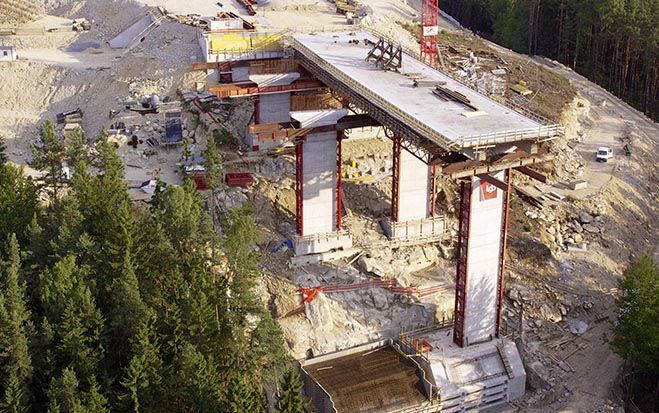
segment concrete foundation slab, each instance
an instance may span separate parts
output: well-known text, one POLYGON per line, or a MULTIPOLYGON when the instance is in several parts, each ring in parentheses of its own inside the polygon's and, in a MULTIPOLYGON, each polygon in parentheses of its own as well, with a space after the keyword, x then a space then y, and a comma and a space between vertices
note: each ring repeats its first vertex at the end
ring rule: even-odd
POLYGON ((328 232, 314 235, 300 236, 294 236, 293 239, 294 252, 296 256, 322 253, 334 250, 344 250, 352 248, 352 235, 345 231, 339 231, 335 232, 328 232))
POLYGON ((425 358, 429 364, 441 399, 440 412, 461 412, 471 409, 481 410, 492 406, 501 405, 524 396, 525 391, 526 373, 520 356, 514 343, 506 339, 494 340, 462 348, 454 344, 451 329, 442 329, 411 336, 407 340, 414 339, 428 343, 433 349, 425 354, 425 358))
POLYGON ((437 241, 446 237, 445 217, 433 217, 429 218, 397 222, 387 219, 383 220, 383 229, 387 237, 392 240, 412 239, 421 238, 425 239, 429 242, 437 241))

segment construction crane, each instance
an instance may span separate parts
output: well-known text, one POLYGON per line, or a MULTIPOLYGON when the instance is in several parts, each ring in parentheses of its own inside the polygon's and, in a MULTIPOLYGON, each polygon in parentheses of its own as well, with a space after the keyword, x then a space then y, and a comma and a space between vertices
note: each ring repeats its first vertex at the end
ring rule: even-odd
POLYGON ((423 0, 422 9, 422 23, 421 28, 420 51, 422 61, 434 67, 437 61, 437 46, 438 24, 438 15, 439 9, 438 4, 438 0, 423 0))

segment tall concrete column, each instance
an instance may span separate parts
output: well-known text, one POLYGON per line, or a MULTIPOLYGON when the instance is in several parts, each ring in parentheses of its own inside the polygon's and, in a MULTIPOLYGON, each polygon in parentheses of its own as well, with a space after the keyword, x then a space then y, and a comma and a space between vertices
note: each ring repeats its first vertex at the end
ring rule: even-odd
POLYGON ((298 235, 305 236, 337 231, 337 216, 339 195, 337 189, 338 176, 337 149, 337 131, 310 134, 305 137, 304 141, 298 144, 298 159, 297 166, 301 171, 296 171, 301 193, 298 197, 298 214, 297 221, 298 235))
POLYGON ((393 142, 392 204, 390 221, 384 222, 385 232, 391 239, 406 239, 418 237, 430 238, 434 240, 441 238, 444 231, 444 220, 440 217, 434 217, 435 168, 425 163, 402 147, 402 138, 394 135, 393 142))
POLYGON ((490 340, 498 336, 501 316, 504 284, 504 262, 506 243, 507 217, 510 188, 510 172, 502 171, 491 176, 508 186, 506 191, 478 177, 473 177, 468 181, 461 184, 461 203, 456 275, 454 340, 460 347, 490 340))
POLYGON ((341 143, 344 136, 342 131, 333 130, 337 120, 345 115, 345 111, 326 111, 292 112, 293 118, 301 122, 301 127, 315 127, 330 129, 326 131, 309 133, 296 144, 296 222, 297 236, 294 243, 296 255, 303 255, 328 251, 352 246, 352 239, 341 227, 341 143))

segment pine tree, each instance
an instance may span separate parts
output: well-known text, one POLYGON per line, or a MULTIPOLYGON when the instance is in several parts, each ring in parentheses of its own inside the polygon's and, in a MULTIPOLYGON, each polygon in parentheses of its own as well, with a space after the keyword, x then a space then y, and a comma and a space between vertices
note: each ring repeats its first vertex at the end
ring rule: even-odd
POLYGON ((263 412, 267 411, 265 404, 265 399, 258 380, 252 380, 244 373, 236 372, 232 374, 229 384, 227 394, 226 411, 230 413, 259 412, 263 412))
POLYGON ((217 144, 215 139, 212 135, 208 141, 207 146, 203 152, 205 173, 205 182, 207 187, 210 191, 210 213, 214 229, 216 226, 216 221, 215 217, 216 213, 215 206, 215 191, 222 186, 222 167, 220 157, 217 148, 217 144))
MULTIPOLYGON (((212 356, 205 356, 201 353, 191 344, 187 344, 183 348, 181 356, 179 360, 180 366, 180 373, 186 386, 187 399, 189 403, 195 407, 195 410, 201 412, 220 411, 222 398, 219 386, 221 382, 219 372, 212 356)), ((256 412, 258 411, 249 409, 244 412, 256 412)))
POLYGON ((76 167, 80 164, 87 164, 89 157, 87 149, 84 142, 84 135, 82 130, 79 126, 71 132, 67 138, 68 143, 66 151, 67 165, 76 167))
POLYGON ((23 167, 16 167, 10 164, 0 165, 0 242, 4 243, 8 234, 15 233, 23 246, 28 240, 26 230, 38 208, 36 188, 30 178, 23 175, 23 167))
POLYGON ((49 413, 57 412, 58 413, 83 413, 87 411, 82 403, 78 380, 73 370, 65 367, 60 378, 52 380, 49 389, 48 394, 50 402, 48 409, 49 413))
POLYGON ((121 381, 121 385, 125 390, 119 394, 119 399, 126 403, 126 409, 137 413, 141 408, 145 411, 157 411, 157 404, 162 400, 161 385, 163 373, 163 363, 160 357, 158 339, 149 324, 141 324, 133 341, 131 345, 132 357, 121 381))
POLYGON ((41 140, 40 145, 32 145, 32 151, 33 159, 30 165, 37 169, 46 171, 46 179, 52 189, 53 200, 57 201, 59 189, 62 181, 62 162, 65 156, 65 148, 58 137, 55 130, 54 126, 50 120, 46 120, 42 127, 40 136, 41 140))
POLYGON ((28 406, 27 399, 25 395, 24 386, 16 374, 15 373, 10 375, 7 381, 4 395, 0 401, 0 412, 5 413, 24 413, 28 411, 28 406))
POLYGON ((9 240, 7 251, 8 260, 2 266, 2 271, 0 279, 0 323, 1 330, 0 335, 0 371, 4 379, 12 378, 18 382, 18 386, 22 387, 27 397, 27 385, 32 377, 33 370, 30 352, 31 341, 34 334, 34 328, 30 320, 31 316, 26 300, 26 286, 20 275, 20 264, 18 241, 13 233, 9 240))
POLYGON ((659 266, 650 256, 643 256, 626 268, 620 284, 622 295, 617 302, 620 314, 618 326, 616 326, 613 347, 618 354, 630 361, 637 370, 659 376, 659 266))
POLYGON ((114 281, 111 290, 111 294, 108 332, 109 350, 113 355, 113 362, 122 367, 127 365, 130 358, 129 342, 136 336, 140 326, 148 321, 149 312, 141 297, 138 281, 134 271, 130 251, 126 250, 124 254, 124 262, 119 275, 114 281))
POLYGON ((95 377, 91 377, 90 382, 89 391, 86 396, 85 401, 86 407, 88 412, 101 413, 109 413, 108 402, 106 398, 100 393, 100 387, 97 382, 95 377))
POLYGON ((81 315, 79 314, 74 302, 71 298, 64 311, 58 330, 61 336, 60 342, 57 346, 57 350, 56 357, 60 365, 66 366, 76 373, 76 377, 86 383, 96 374, 102 351, 96 331, 89 331, 83 322, 81 315))
POLYGON ((0 137, 0 168, 4 167, 8 160, 8 156, 6 154, 6 148, 5 139, 1 134, 0 137))
POLYGON ((276 411, 280 413, 305 413, 305 401, 301 395, 302 383, 296 370, 291 369, 286 372, 281 383, 282 388, 279 394, 277 394, 276 411))

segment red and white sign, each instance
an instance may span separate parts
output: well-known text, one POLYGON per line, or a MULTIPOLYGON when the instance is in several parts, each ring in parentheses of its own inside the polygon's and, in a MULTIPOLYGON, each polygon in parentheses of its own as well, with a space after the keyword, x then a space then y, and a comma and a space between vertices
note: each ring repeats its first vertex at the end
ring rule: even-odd
POLYGON ((496 199, 497 195, 497 187, 481 179, 480 184, 480 201, 485 201, 493 199, 496 199))
POLYGON ((434 36, 438 35, 439 31, 439 30, 438 26, 424 26, 423 29, 423 36, 434 36))

